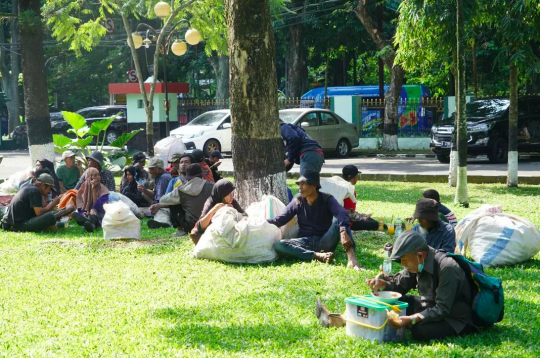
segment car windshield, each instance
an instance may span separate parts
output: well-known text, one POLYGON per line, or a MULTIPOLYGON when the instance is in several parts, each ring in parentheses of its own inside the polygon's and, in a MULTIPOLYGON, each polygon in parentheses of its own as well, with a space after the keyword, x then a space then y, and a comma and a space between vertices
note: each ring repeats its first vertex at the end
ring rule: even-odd
POLYGON ((214 126, 218 124, 227 114, 227 113, 220 112, 222 113, 216 113, 208 112, 199 116, 189 123, 187 124, 190 125, 210 126, 214 126))
POLYGON ((280 111, 279 114, 280 119, 284 122, 287 123, 291 124, 303 113, 305 113, 302 111, 280 111))
POLYGON ((469 102, 466 106, 466 116, 467 118, 471 117, 472 118, 476 117, 481 118, 491 117, 497 115, 506 110, 509 106, 509 100, 505 99, 494 99, 490 100, 486 100, 469 102))

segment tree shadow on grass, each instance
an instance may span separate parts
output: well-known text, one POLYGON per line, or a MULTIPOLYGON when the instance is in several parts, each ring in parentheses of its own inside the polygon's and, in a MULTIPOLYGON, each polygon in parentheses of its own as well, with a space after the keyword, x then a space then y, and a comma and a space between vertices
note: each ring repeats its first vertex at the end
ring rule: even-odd
POLYGON ((511 188, 504 186, 486 186, 481 189, 488 192, 499 195, 527 196, 536 197, 540 196, 540 186, 531 186, 523 187, 523 186, 515 188, 511 188))

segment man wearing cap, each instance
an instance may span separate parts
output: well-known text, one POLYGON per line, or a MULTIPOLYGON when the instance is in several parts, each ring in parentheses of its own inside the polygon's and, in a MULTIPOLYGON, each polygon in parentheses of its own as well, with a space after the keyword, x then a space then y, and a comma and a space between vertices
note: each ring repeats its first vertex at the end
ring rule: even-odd
POLYGON ((57 212, 52 211, 60 201, 63 196, 56 196, 51 202, 44 206, 44 200, 54 188, 54 180, 51 175, 43 173, 37 177, 34 183, 25 187, 14 196, 2 219, 1 225, 4 230, 27 232, 37 232, 45 230, 57 231, 56 221, 62 217, 68 215, 75 209, 71 204, 57 212))
POLYGON ((173 190, 172 192, 165 195, 160 199, 160 208, 153 220, 149 220, 148 225, 149 228, 164 228, 172 226, 177 228, 177 232, 172 236, 177 237, 184 236, 193 229, 200 217, 205 203, 212 191, 213 185, 214 184, 202 179, 202 169, 198 163, 190 164, 186 171, 186 182, 173 190))
POLYGON ((216 150, 215 150, 211 152, 210 153, 209 158, 205 160, 206 162, 209 166, 213 176, 214 181, 216 182, 222 179, 222 178, 218 172, 218 168, 221 163, 220 159, 224 159, 220 151, 216 150))
MULTIPOLYGON (((365 280, 367 284, 373 292, 382 291, 394 291, 403 295, 400 300, 408 303, 405 316, 400 316, 398 320, 389 317, 390 324, 395 328, 401 328, 406 327, 411 329, 413 339, 425 341, 476 332, 477 328, 472 321, 473 313, 471 305, 471 289, 465 273, 452 257, 446 256, 444 252, 436 250, 428 246, 423 236, 416 231, 404 231, 395 242, 394 249, 390 257, 394 261, 400 263, 405 268, 390 279, 377 278, 365 280), (413 289, 418 289, 419 296, 407 295, 413 289)), ((325 326, 342 326, 346 323, 339 314, 331 314, 321 301, 317 299, 316 312, 321 324, 325 326)))
POLYGON ((356 190, 356 185, 359 180, 359 177, 361 173, 356 166, 352 165, 345 165, 342 170, 342 178, 348 182, 355 187, 354 193, 355 201, 348 197, 344 199, 344 207, 347 211, 349 215, 351 222, 351 230, 369 230, 374 231, 378 230, 378 222, 371 218, 372 214, 362 214, 356 211, 356 207, 357 203, 356 199, 357 195, 356 190))
POLYGON ((183 153, 185 154, 180 155, 178 160, 179 164, 178 171, 179 171, 179 175, 171 180, 166 190, 166 194, 171 193, 174 189, 187 182, 186 175, 187 169, 190 165, 195 163, 195 160, 191 154, 183 153))
POLYGON ((203 173, 202 175, 203 179, 204 179, 212 183, 216 183, 211 170, 209 166, 206 162, 205 159, 205 155, 203 151, 199 149, 194 149, 191 154, 195 160, 195 163, 198 163, 201 167, 203 173))
POLYGON ((168 185, 172 178, 170 174, 166 172, 165 173, 164 164, 162 160, 156 157, 150 159, 148 167, 151 176, 154 181, 154 190, 152 191, 143 187, 144 186, 139 185, 139 190, 144 194, 149 197, 153 197, 153 204, 149 208, 150 214, 155 215, 161 207, 159 201, 166 191, 168 185))
POLYGON ((310 170, 320 172, 324 161, 324 154, 319 144, 308 135, 303 128, 295 125, 282 122, 280 126, 281 135, 285 145, 287 157, 284 162, 285 166, 288 170, 295 164, 300 164, 300 176, 307 170, 310 170))
POLYGON ((180 172, 179 171, 181 153, 175 153, 169 161, 168 160, 169 165, 165 170, 174 178, 179 176, 180 172))
MULTIPOLYGON (((86 157, 87 162, 89 167, 95 168, 100 171, 101 183, 105 185, 109 191, 115 192, 115 182, 113 174, 108 170, 103 168, 103 164, 104 158, 102 153, 98 151, 93 151, 90 156, 86 157)), ((86 180, 84 172, 75 187, 78 190, 86 180)))
POLYGON ((439 204, 435 200, 426 198, 418 200, 414 214, 414 218, 418 220, 418 224, 411 229, 423 235, 426 240, 428 245, 436 249, 452 253, 455 251, 456 241, 454 229, 452 225, 441 220, 439 216, 439 204))
POLYGON ((59 181, 61 192, 64 193, 70 189, 74 189, 79 179, 82 174, 82 163, 79 161, 77 161, 77 165, 75 165, 76 160, 74 152, 68 150, 62 153, 62 158, 65 164, 59 166, 56 170, 56 175, 59 181))
POLYGON ((288 223, 293 217, 297 215, 299 230, 299 238, 288 240, 281 240, 274 245, 274 249, 280 256, 290 258, 297 258, 305 261, 316 260, 326 263, 331 262, 336 248, 340 241, 347 253, 348 259, 348 266, 358 270, 361 269, 354 251, 355 245, 350 228, 350 221, 346 211, 333 196, 320 192, 320 180, 318 171, 307 170, 297 181, 299 193, 287 206, 284 212, 274 219, 269 219, 268 222, 280 227, 288 223))

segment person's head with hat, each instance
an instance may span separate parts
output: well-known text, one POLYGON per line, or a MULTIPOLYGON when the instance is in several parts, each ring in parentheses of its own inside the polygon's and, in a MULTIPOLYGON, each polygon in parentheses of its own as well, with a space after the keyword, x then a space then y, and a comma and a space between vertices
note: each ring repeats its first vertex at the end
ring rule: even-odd
POLYGON ((68 169, 71 169, 75 164, 75 153, 69 150, 68 150, 62 153, 62 160, 64 161, 65 165, 68 169))
POLYGON ((216 150, 213 150, 209 155, 209 161, 211 166, 216 166, 220 165, 215 163, 218 163, 222 158, 223 160, 223 157, 220 151, 216 150))
POLYGON ((168 169, 166 170, 172 174, 176 174, 175 175, 179 173, 180 160, 181 154, 179 153, 175 153, 168 162, 170 165, 168 169))
POLYGON ((46 173, 41 173, 36 179, 34 184, 39 190, 43 196, 48 196, 51 191, 55 190, 54 187, 54 183, 55 185, 54 179, 51 175, 46 173))
POLYGON ((417 273, 422 272, 428 251, 428 246, 426 240, 422 234, 416 231, 409 230, 402 233, 396 240, 394 244, 390 259, 402 265, 405 269, 412 273, 417 273))
POLYGON ((138 172, 139 171, 143 170, 146 163, 146 155, 142 152, 138 152, 133 155, 133 166, 137 168, 138 172))
POLYGON ((313 198, 317 195, 320 188, 321 188, 320 183, 320 177, 319 172, 311 170, 307 170, 297 179, 296 184, 298 185, 299 193, 303 198, 313 198))
POLYGON ((193 163, 188 166, 186 172, 186 179, 189 181, 195 178, 202 178, 202 174, 203 174, 201 166, 197 163, 193 163))
POLYGON ((158 178, 164 171, 164 161, 157 157, 152 157, 149 161, 148 167, 150 175, 154 179, 158 178))
POLYGON ((88 156, 86 158, 88 165, 88 167, 91 167, 96 169, 101 172, 104 158, 102 153, 99 151, 94 151, 88 156))
POLYGON ((353 185, 354 185, 358 182, 359 178, 359 176, 361 173, 356 166, 352 165, 347 165, 343 167, 342 171, 342 175, 343 179, 349 182, 353 185))
POLYGON ((200 163, 204 162, 205 158, 205 155, 203 151, 199 149, 194 149, 191 154, 195 160, 195 163, 200 163))
POLYGON ((417 201, 415 211, 413 217, 417 219, 419 224, 421 228, 425 230, 429 230, 439 225, 439 217, 438 210, 439 206, 437 202, 433 199, 424 198, 417 201))

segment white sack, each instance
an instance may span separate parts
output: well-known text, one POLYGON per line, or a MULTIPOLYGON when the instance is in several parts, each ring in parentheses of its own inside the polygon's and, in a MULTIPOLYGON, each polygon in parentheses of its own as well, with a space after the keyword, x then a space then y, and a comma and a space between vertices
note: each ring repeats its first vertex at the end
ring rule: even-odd
POLYGON ((127 205, 135 216, 140 219, 144 218, 144 214, 133 201, 124 195, 120 193, 116 192, 110 192, 109 195, 109 203, 117 202, 120 201, 127 205))
POLYGON ((105 213, 102 224, 104 239, 140 239, 140 220, 133 214, 128 205, 120 201, 109 203, 110 204, 104 204, 105 213))
MULTIPOLYGON (((246 210, 247 215, 251 218, 272 219, 280 215, 285 210, 286 206, 277 198, 271 195, 264 195, 260 202, 252 203, 246 210)), ((298 225, 297 218, 296 216, 285 225, 280 228, 281 234, 281 239, 290 239, 298 237, 298 225)))
POLYGON ((19 189, 19 184, 30 177, 33 170, 33 168, 29 167, 27 169, 17 172, 9 176, 9 178, 0 184, 0 193, 12 194, 16 193, 19 189))
POLYGON ((224 207, 215 214, 210 225, 206 230, 195 247, 192 255, 197 258, 236 263, 248 263, 252 264, 273 261, 278 257, 273 248, 274 243, 278 241, 281 235, 279 229, 273 225, 269 224, 265 219, 258 217, 248 217, 242 218, 234 208, 228 207, 224 207))
POLYGON ((185 152, 186 148, 181 138, 173 136, 169 136, 157 142, 154 146, 154 157, 157 157, 163 160, 164 164, 167 164, 174 154, 182 154, 185 152))
POLYGON ((320 191, 332 195, 343 207, 344 199, 349 198, 355 203, 357 202, 354 193, 355 188, 352 184, 341 177, 337 176, 334 176, 330 178, 321 178, 320 181, 321 187, 320 191))
POLYGON ((534 225, 525 219, 509 214, 504 214, 499 206, 485 205, 472 212, 459 222, 455 229, 456 233, 456 251, 464 255, 468 249, 473 260, 487 267, 515 264, 529 260, 540 251, 540 232, 534 225))

